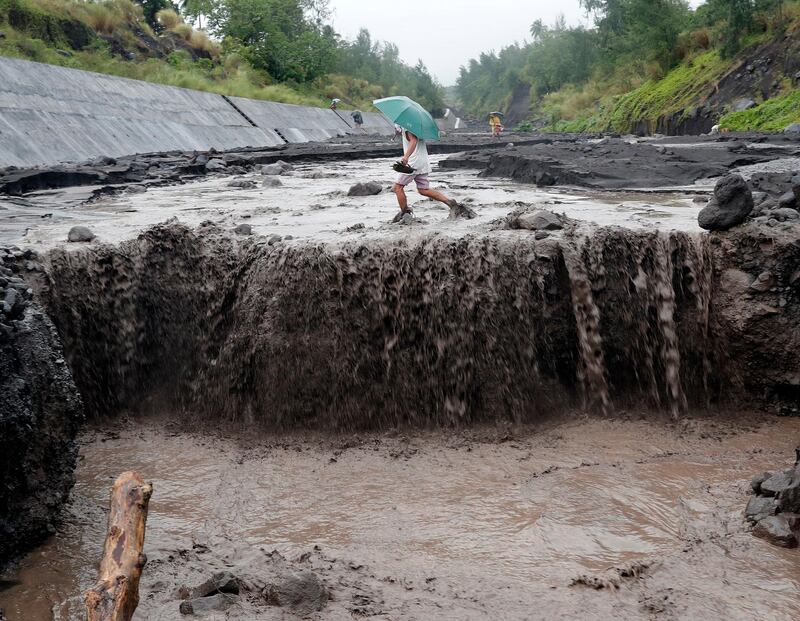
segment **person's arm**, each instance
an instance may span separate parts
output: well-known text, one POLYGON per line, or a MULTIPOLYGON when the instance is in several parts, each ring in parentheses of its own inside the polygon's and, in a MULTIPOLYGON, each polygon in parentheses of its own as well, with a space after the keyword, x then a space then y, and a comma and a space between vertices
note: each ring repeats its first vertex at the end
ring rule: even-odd
POLYGON ((407 164, 411 156, 414 152, 418 144, 418 140, 416 136, 408 131, 409 139, 409 143, 401 161, 405 164, 407 164))

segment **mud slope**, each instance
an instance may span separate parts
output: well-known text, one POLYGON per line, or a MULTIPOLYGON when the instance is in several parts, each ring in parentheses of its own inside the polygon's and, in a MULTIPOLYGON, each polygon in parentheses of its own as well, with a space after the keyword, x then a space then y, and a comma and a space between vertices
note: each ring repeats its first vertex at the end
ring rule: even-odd
POLYGON ((60 332, 88 411, 96 417, 168 404, 208 418, 255 422, 266 428, 294 427, 347 428, 439 424, 498 419, 529 420, 579 404, 605 411, 635 403, 679 413, 688 406, 739 399, 762 403, 792 394, 798 383, 800 337, 797 333, 800 250, 796 243, 751 228, 726 236, 648 233, 601 227, 585 237, 578 228, 561 240, 535 240, 529 231, 498 231, 454 240, 432 235, 401 242, 376 241, 335 245, 267 245, 264 240, 232 241, 212 226, 194 230, 170 224, 153 228, 132 242, 72 252, 57 249, 47 258, 48 285, 42 295, 60 332), (774 287, 758 292, 749 287, 765 270, 774 275, 774 287))
POLYGON ((27 299, 27 286, 9 267, 16 262, 0 248, 0 568, 7 561, 55 530, 55 519, 73 484, 77 451, 75 437, 83 415, 82 403, 63 357, 56 329, 39 306, 27 299))

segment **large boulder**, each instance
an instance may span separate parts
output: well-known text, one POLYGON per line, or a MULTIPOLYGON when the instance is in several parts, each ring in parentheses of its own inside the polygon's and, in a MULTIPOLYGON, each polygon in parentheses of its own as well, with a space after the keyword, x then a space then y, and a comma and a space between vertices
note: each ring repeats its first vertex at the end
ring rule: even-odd
POLYGON ((68 233, 68 242, 91 242, 96 236, 87 226, 78 225, 71 228, 68 233))
POLYGON ((743 222, 753 209, 754 205, 752 192, 742 176, 738 174, 730 174, 718 179, 714 189, 714 195, 700 212, 698 216, 698 222, 701 228, 708 230, 726 230, 743 222))
POLYGON ((367 196, 380 194, 382 190, 382 185, 374 181, 370 181, 363 183, 358 183, 350 187, 347 196, 367 196))
POLYGON ((76 434, 83 417, 83 405, 63 356, 60 341, 54 325, 32 299, 30 292, 0 257, 0 299, 7 301, 13 297, 13 304, 0 306, 0 566, 54 532, 57 515, 74 482, 73 474, 77 457, 76 434), (14 296, 7 293, 14 289, 14 296))
POLYGON ((794 135, 800 134, 800 123, 792 123, 784 128, 784 133, 789 134, 796 134, 794 135))
POLYGON ((523 213, 517 219, 517 223, 518 227, 530 230, 558 230, 563 228, 563 224, 558 216, 552 212, 545 210, 541 210, 530 213, 523 213))
POLYGON ((781 514, 764 518, 757 523, 753 531, 755 536, 766 540, 774 545, 782 547, 791 548, 797 547, 798 542, 796 537, 787 518, 781 514))
POLYGON ((313 571, 301 570, 294 572, 288 572, 268 584, 262 592, 267 604, 288 608, 294 613, 301 616, 308 616, 323 609, 328 602, 329 594, 325 586, 320 579, 313 571))

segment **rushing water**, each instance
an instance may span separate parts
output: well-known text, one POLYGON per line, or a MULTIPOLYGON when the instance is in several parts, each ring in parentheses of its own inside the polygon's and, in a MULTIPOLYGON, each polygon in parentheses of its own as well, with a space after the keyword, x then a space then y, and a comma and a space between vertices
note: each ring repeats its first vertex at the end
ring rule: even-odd
MULTIPOLYGON (((440 586, 415 603, 414 614, 394 606, 402 596, 385 583, 384 602, 389 618, 438 619, 440 606, 450 607, 457 618, 498 618, 547 618, 591 603, 599 618, 650 619, 641 602, 662 597, 668 590, 682 602, 678 618, 706 618, 711 613, 732 619, 796 619, 800 613, 797 551, 775 548, 747 534, 742 518, 749 478, 754 472, 784 466, 800 430, 799 421, 786 419, 745 426, 723 418, 721 422, 699 421, 674 427, 654 422, 575 421, 525 431, 509 442, 486 442, 469 434, 419 433, 407 437, 328 440, 273 438, 260 441, 162 431, 150 425, 129 425, 122 432, 100 431, 87 435, 71 507, 59 533, 28 556, 8 578, 19 582, 0 593, 9 621, 79 620, 79 594, 91 584, 104 533, 105 508, 113 475, 134 468, 155 483, 145 546, 151 564, 145 569, 138 620, 178 618, 176 588, 203 576, 190 564, 166 571, 163 560, 199 543, 228 550, 236 543, 276 548, 292 558, 320 545, 327 555, 368 567, 369 573, 412 584, 424 575, 440 586), (644 578, 606 594, 568 585, 582 574, 596 575, 635 562, 649 566, 644 578), (445 586, 478 593, 479 606, 467 614, 464 603, 445 586), (486 589, 499 589, 507 594, 494 604, 486 589)), ((269 618, 242 613, 234 619, 269 618)))

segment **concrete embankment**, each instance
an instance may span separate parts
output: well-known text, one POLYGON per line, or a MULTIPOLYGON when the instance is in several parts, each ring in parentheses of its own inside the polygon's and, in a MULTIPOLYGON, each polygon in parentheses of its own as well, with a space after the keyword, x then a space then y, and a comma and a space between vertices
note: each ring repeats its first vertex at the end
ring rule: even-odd
MULTIPOLYGON (((264 147, 326 139, 354 132, 349 114, 325 109, 238 98, 133 80, 10 58, 0 58, 0 167, 46 165, 69 161, 76 162, 102 156, 116 157, 150 152, 224 150, 247 147, 264 147)), ((379 113, 364 113, 365 131, 378 134, 392 134, 393 126, 379 113)))

